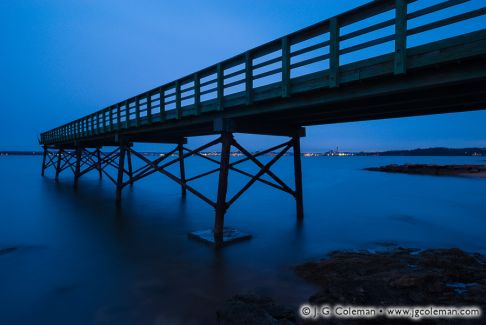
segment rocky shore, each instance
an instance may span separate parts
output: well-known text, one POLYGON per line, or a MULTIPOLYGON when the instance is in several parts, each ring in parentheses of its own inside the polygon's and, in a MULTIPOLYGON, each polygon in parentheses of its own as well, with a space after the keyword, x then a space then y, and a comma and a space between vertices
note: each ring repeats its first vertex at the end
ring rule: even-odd
POLYGON ((446 165, 424 164, 407 164, 401 165, 394 164, 378 167, 365 168, 365 170, 371 171, 375 171, 397 173, 417 174, 426 175, 449 176, 468 176, 486 178, 486 165, 446 165))
MULTIPOLYGON (((324 260, 309 262, 298 266, 294 269, 301 277, 317 285, 320 289, 309 298, 309 303, 315 305, 334 305, 338 304, 364 306, 426 306, 430 305, 451 306, 479 306, 486 312, 486 258, 479 254, 470 254, 458 249, 434 249, 422 250, 398 248, 391 251, 378 253, 364 252, 348 252, 338 251, 330 254, 324 260)), ((248 295, 232 297, 218 312, 218 324, 298 324, 303 323, 297 313, 297 307, 290 308, 282 307, 270 298, 248 295)), ((366 321, 332 319, 329 324, 366 324, 366 321)), ((392 322, 389 318, 373 319, 370 323, 376 323, 381 320, 393 324, 408 324, 403 319, 392 322)), ((449 320, 429 321, 428 324, 450 324, 449 320)), ((455 324, 471 324, 482 319, 471 322, 455 320, 455 324)))

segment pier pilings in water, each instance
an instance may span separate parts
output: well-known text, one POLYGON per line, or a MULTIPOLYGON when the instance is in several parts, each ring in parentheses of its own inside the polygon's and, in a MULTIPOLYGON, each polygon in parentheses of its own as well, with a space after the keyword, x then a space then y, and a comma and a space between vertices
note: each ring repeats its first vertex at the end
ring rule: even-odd
MULTIPOLYGON (((249 234, 244 234, 233 229, 225 227, 225 216, 229 208, 257 181, 289 194, 296 199, 296 215, 298 220, 303 220, 302 168, 301 163, 300 138, 305 135, 305 128, 292 128, 269 133, 266 129, 265 135, 287 136, 287 140, 281 144, 253 153, 248 150, 236 140, 235 133, 242 133, 241 130, 224 124, 217 128, 216 138, 194 149, 187 148, 187 139, 183 137, 169 140, 161 139, 160 143, 168 143, 176 145, 172 150, 153 159, 149 155, 136 151, 133 147, 134 142, 127 138, 119 138, 116 143, 98 144, 94 147, 80 142, 72 146, 45 146, 42 164, 42 177, 50 166, 55 168, 56 182, 63 171, 71 169, 74 175, 74 188, 78 186, 79 178, 91 171, 97 171, 100 177, 105 176, 116 186, 115 202, 121 205, 123 188, 156 173, 161 173, 180 185, 182 198, 189 191, 215 209, 214 227, 210 230, 194 232, 190 236, 218 246, 231 242, 249 238, 249 234), (293 188, 285 183, 281 178, 271 171, 271 167, 285 155, 289 155, 292 150, 295 184, 293 188), (192 156, 207 160, 215 164, 215 168, 191 177, 186 177, 185 159, 192 156), (214 174, 218 174, 216 193, 216 199, 211 198, 193 186, 193 181, 214 174), (228 197, 228 187, 230 171, 245 176, 249 179, 232 197, 228 197), (241 169, 239 165, 245 162, 251 162, 259 168, 258 172, 254 174, 241 169), (169 167, 176 164, 180 165, 178 174, 168 170, 169 167), (210 154, 204 151, 214 146, 220 155, 210 154), (133 158, 140 160, 141 166, 134 169, 132 163, 133 158), (266 155, 273 156, 269 161, 263 162, 257 158, 266 155), (101 148, 112 148, 108 152, 101 148), (267 174, 268 179, 263 178, 267 174)), ((262 134, 256 130, 250 133, 262 134)))

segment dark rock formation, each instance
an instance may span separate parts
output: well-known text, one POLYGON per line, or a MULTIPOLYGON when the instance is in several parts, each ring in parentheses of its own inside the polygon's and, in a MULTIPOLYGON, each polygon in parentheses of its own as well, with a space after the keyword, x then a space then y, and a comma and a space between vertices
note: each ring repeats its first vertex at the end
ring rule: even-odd
POLYGON ((398 249, 391 252, 378 253, 358 252, 335 252, 330 254, 329 259, 303 264, 296 268, 297 273, 304 278, 320 286, 321 290, 310 298, 310 302, 314 304, 344 304, 386 306, 391 305, 477 305, 486 306, 486 262, 484 257, 478 254, 470 255, 458 249, 432 249, 419 252, 409 249, 398 249))
POLYGON ((409 164, 399 165, 393 164, 385 166, 365 168, 365 170, 372 171, 376 171, 398 173, 418 174, 427 175, 435 175, 458 176, 465 176, 486 177, 486 165, 444 165, 422 164, 409 164))
MULTIPOLYGON (((479 254, 468 254, 459 249, 435 249, 423 250, 398 248, 394 250, 380 253, 360 252, 333 252, 325 259, 296 266, 296 272, 305 279, 319 286, 319 291, 308 299, 311 305, 330 305, 381 306, 385 307, 394 306, 480 306, 486 312, 486 258, 479 254)), ((272 299, 253 295, 239 295, 229 299, 217 314, 219 324, 399 324, 418 323, 405 319, 393 319, 381 317, 370 319, 342 319, 336 318, 312 320, 301 319, 297 310, 293 310, 277 305, 272 299)), ((420 324, 467 324, 486 323, 485 318, 470 320, 424 319, 417 322, 420 324)))

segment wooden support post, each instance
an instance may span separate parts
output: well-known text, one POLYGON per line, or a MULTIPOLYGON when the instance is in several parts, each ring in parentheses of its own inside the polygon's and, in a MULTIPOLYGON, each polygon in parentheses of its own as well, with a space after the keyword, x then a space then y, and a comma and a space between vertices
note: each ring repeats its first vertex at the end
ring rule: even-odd
POLYGON ((224 216, 226 212, 227 208, 227 204, 226 200, 228 183, 230 156, 231 145, 233 141, 233 137, 232 133, 228 132, 223 132, 221 139, 222 146, 221 153, 221 158, 219 174, 218 191, 217 196, 214 230, 214 239, 216 243, 222 243, 223 238, 224 222, 224 216))
POLYGON ((407 21, 407 0, 396 0, 396 7, 395 30, 395 49, 394 72, 395 75, 402 74, 406 73, 406 59, 407 21))
POLYGON ((41 176, 44 176, 45 174, 46 157, 48 153, 47 147, 45 146, 44 145, 43 156, 42 167, 41 176))
POLYGON ((293 137, 293 151, 294 163, 295 185, 295 192, 296 206, 297 218, 300 222, 302 220, 304 215, 303 206, 303 201, 302 178, 301 156, 300 141, 300 137, 297 135, 293 137))
POLYGON ((77 188, 80 175, 80 170, 82 153, 82 149, 78 147, 77 147, 75 151, 75 157, 76 161, 75 161, 74 180, 74 188, 77 188))
POLYGON ((339 86, 339 67, 340 63, 339 57, 340 47, 339 40, 340 36, 339 27, 339 23, 337 17, 332 17, 329 22, 330 41, 329 76, 329 85, 331 88, 339 86))
POLYGON ((100 180, 102 177, 102 172, 101 155, 101 147, 98 147, 96 151, 97 161, 97 167, 100 180))
POLYGON ((178 154, 180 161, 179 159, 180 172, 181 190, 181 194, 184 199, 186 196, 186 186, 185 188, 186 180, 185 170, 184 155, 183 144, 182 142, 178 144, 178 154))
POLYGON ((57 154, 57 158, 56 171, 55 178, 56 182, 58 181, 61 167, 61 163, 62 159, 63 149, 59 149, 57 154))
POLYGON ((126 146, 123 142, 123 144, 120 144, 118 170, 116 188, 116 202, 119 203, 121 202, 121 198, 123 185, 124 167, 125 158, 126 150, 126 146))
POLYGON ((132 160, 131 151, 130 147, 128 147, 127 152, 127 158, 128 170, 129 182, 130 186, 133 186, 133 173, 132 160))

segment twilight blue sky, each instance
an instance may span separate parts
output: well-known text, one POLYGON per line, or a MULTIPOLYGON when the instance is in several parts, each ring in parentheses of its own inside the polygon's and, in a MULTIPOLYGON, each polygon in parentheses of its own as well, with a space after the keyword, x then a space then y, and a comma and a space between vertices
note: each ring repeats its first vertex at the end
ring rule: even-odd
MULTIPOLYGON (((160 1, 152 0, 0 0, 0 92, 1 96, 0 149, 38 149, 36 136, 41 132, 131 96, 205 67, 258 45, 367 2, 363 0, 307 0, 303 1, 287 0, 270 1, 258 0, 199 0, 160 1)), ((338 146, 343 150, 379 150, 439 146, 486 146, 486 111, 322 126, 308 128, 308 136, 303 142, 303 150, 322 151, 338 146)), ((251 149, 259 149, 266 144, 275 143, 274 139, 245 136, 244 140, 251 149)), ((473 25, 469 23, 455 28, 460 30, 473 25)), ((485 25, 485 18, 472 23, 485 25)), ((439 2, 432 0, 419 0, 429 4, 439 2)))

